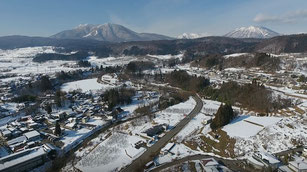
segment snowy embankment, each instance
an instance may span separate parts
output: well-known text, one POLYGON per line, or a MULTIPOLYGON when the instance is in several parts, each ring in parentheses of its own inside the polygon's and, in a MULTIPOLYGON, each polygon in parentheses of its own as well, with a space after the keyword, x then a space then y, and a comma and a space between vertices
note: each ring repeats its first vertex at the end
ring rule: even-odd
POLYGON ((95 133, 97 131, 104 127, 105 127, 110 124, 109 123, 105 121, 101 120, 95 120, 93 119, 86 124, 96 125, 92 128, 85 128, 85 127, 78 130, 71 130, 65 129, 64 133, 64 137, 62 137, 60 141, 61 141, 65 144, 64 145, 62 148, 64 152, 65 153, 66 153, 83 142, 83 140, 95 133))
POLYGON ((176 105, 170 107, 160 112, 156 113, 156 117, 154 120, 155 123, 162 124, 167 124, 170 126, 176 126, 177 122, 178 123, 190 113, 194 108, 196 104, 195 100, 191 97, 185 102, 183 102, 176 105))
POLYGON ((80 170, 89 172, 104 171, 106 172, 111 171, 118 171, 122 167, 129 164, 136 158, 142 154, 146 149, 142 147, 138 148, 140 149, 135 148, 135 143, 146 140, 137 136, 133 136, 125 134, 114 132, 110 137, 100 144, 92 151, 78 162, 76 166, 80 170))
POLYGON ((180 142, 190 136, 191 136, 201 130, 202 130, 202 133, 205 134, 212 130, 210 128, 210 126, 206 123, 214 117, 211 115, 214 115, 220 106, 221 102, 209 100, 204 99, 203 102, 204 104, 202 109, 201 112, 192 119, 191 120, 177 135, 176 137, 178 142, 180 142))
POLYGON ((297 90, 290 89, 286 87, 281 87, 267 86, 268 87, 272 89, 273 90, 284 93, 285 95, 299 98, 306 99, 307 101, 307 95, 305 94, 301 94, 297 93, 297 90))

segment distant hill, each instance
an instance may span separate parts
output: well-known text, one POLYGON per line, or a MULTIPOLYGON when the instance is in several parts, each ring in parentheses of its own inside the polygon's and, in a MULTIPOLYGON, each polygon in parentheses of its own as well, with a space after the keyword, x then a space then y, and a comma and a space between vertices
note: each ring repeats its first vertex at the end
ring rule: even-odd
POLYGON ((0 49, 7 49, 22 48, 26 47, 43 46, 49 46, 62 47, 76 49, 81 48, 88 49, 105 45, 108 44, 105 42, 93 40, 87 40, 67 39, 58 39, 42 37, 38 37, 20 36, 16 35, 14 36, 8 36, 0 37, 0 49))
POLYGON ((138 33, 131 30, 121 25, 115 24, 108 23, 100 25, 87 24, 79 25, 79 26, 75 28, 70 30, 66 30, 51 36, 51 38, 64 39, 90 39, 102 41, 115 42, 119 42, 140 41, 161 40, 170 40, 174 38, 172 38, 167 36, 151 33, 138 33))
POLYGON ((271 38, 277 36, 281 35, 280 34, 267 28, 263 27, 250 26, 248 27, 244 27, 238 28, 224 35, 225 37, 238 38, 260 38, 262 39, 267 38, 271 38))
POLYGON ((181 53, 187 51, 201 55, 212 54, 225 54, 249 52, 286 53, 307 52, 307 34, 302 34, 298 35, 291 35, 279 36, 268 39, 243 39, 223 37, 206 37, 195 39, 160 40, 152 41, 138 41, 114 43, 94 40, 90 39, 62 39, 39 37, 15 36, 10 36, 0 37, 0 49, 9 49, 39 46, 45 46, 64 47, 67 52, 71 51, 94 52, 97 56, 102 57, 125 55, 141 55, 153 54, 160 55, 181 53))
POLYGON ((297 34, 299 35, 294 35, 280 36, 265 40, 260 43, 256 46, 255 51, 259 52, 276 53, 276 54, 283 53, 292 53, 307 52, 307 34, 297 34))
POLYGON ((160 55, 171 54, 177 54, 183 51, 187 50, 197 52, 202 54, 219 53, 228 53, 245 52, 249 52, 254 49, 254 46, 261 40, 253 39, 238 39, 222 37, 207 37, 195 39, 162 40, 150 41, 135 41, 129 42, 113 43, 88 39, 62 39, 50 38, 38 37, 16 36, 8 36, 4 37, 0 37, 0 49, 10 49, 27 47, 42 46, 48 46, 63 47, 69 51, 88 51, 95 52, 98 56, 105 57, 111 55, 115 56, 124 54, 129 55, 137 55, 156 54, 160 55))

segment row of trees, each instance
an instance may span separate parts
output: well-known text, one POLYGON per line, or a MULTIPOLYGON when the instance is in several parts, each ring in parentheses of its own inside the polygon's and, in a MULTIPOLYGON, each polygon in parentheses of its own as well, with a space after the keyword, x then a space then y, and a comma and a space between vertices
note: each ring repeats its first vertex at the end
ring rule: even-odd
POLYGON ((178 87, 185 90, 198 92, 210 85, 210 80, 204 77, 194 75, 194 76, 188 74, 186 71, 182 70, 176 70, 166 75, 166 82, 175 87, 178 87))
POLYGON ((51 60, 69 60, 73 61, 82 60, 87 57, 89 55, 87 51, 78 51, 77 53, 73 54, 65 55, 67 54, 52 53, 48 53, 40 54, 36 55, 33 59, 34 62, 45 62, 51 60))
POLYGON ((134 89, 120 88, 116 88, 108 90, 102 95, 104 101, 108 103, 108 110, 112 110, 114 107, 118 105, 129 104, 132 102, 132 98, 135 94, 135 90, 134 89))
POLYGON ((272 91, 266 88, 255 81, 250 84, 239 85, 237 82, 232 81, 222 84, 220 89, 215 89, 211 87, 207 87, 200 93, 204 96, 208 98, 233 105, 233 104, 238 103, 242 106, 251 110, 256 111, 262 113, 267 113, 272 112, 279 109, 291 106, 293 102, 289 99, 284 99, 280 97, 272 98, 272 91))
POLYGON ((235 57, 230 57, 225 59, 222 54, 210 54, 206 55, 196 58, 192 64, 193 66, 197 66, 206 68, 210 69, 211 68, 215 68, 221 70, 225 68, 236 67, 242 67, 246 68, 255 67, 259 67, 263 69, 263 70, 274 71, 279 69, 280 67, 280 59, 277 57, 270 56, 269 54, 263 53, 255 53, 251 55, 243 55, 235 57))
POLYGON ((127 68, 126 66, 127 71, 134 73, 137 72, 141 72, 145 70, 152 69, 156 68, 155 67, 155 64, 153 62, 147 61, 132 61, 128 63, 127 68))

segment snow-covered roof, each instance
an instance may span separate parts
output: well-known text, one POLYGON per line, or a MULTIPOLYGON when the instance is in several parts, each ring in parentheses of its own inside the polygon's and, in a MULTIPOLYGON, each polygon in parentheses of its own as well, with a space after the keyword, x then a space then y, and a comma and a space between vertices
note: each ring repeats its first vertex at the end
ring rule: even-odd
POLYGON ((260 157, 264 160, 266 160, 271 164, 273 164, 280 163, 280 162, 277 158, 270 154, 266 152, 261 152, 261 151, 257 153, 260 155, 262 156, 260 157))
POLYGON ((28 139, 24 136, 19 136, 21 137, 18 137, 8 141, 7 142, 8 145, 14 145, 14 144, 26 141, 28 139))
POLYGON ((31 131, 24 134, 24 136, 25 136, 29 139, 34 138, 40 136, 40 133, 35 130, 33 131, 31 131))
POLYGON ((293 172, 288 166, 284 165, 283 165, 279 167, 279 170, 283 172, 293 172))
POLYGON ((162 151, 169 151, 170 149, 174 144, 175 143, 167 143, 167 144, 163 149, 162 147, 162 151))
POLYGON ((306 162, 302 160, 298 160, 296 161, 290 161, 289 164, 290 165, 296 168, 297 169, 303 170, 307 170, 307 162, 306 162))
POLYGON ((0 171, 4 170, 11 167, 19 164, 24 163, 24 162, 37 157, 42 156, 47 153, 40 147, 36 147, 36 148, 29 149, 12 154, 4 157, 0 159, 0 171))

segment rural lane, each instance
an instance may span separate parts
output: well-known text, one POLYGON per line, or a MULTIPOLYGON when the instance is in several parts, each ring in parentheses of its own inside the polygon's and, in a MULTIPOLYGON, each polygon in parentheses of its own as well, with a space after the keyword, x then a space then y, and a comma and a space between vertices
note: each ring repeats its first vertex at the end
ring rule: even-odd
POLYGON ((160 139, 153 145, 146 150, 142 155, 135 159, 132 163, 125 167, 120 171, 124 172, 128 172, 141 171, 145 168, 146 163, 147 163, 152 160, 155 156, 159 154, 160 150, 175 136, 190 122, 190 120, 194 118, 201 110, 203 106, 203 103, 201 99, 198 95, 192 97, 196 101, 196 105, 192 111, 171 130, 168 132, 160 139))

